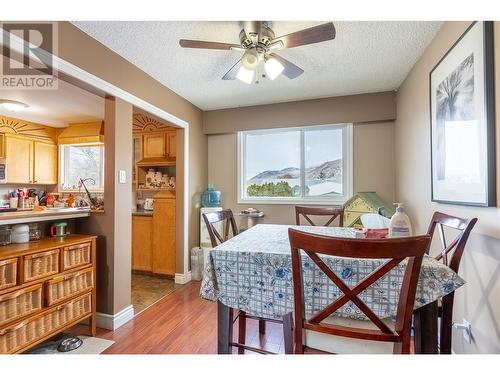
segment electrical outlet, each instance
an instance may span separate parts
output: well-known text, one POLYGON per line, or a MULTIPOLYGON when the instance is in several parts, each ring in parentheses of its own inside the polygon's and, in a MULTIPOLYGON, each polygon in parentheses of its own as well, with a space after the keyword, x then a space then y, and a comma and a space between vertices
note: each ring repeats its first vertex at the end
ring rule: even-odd
POLYGON ((467 320, 463 319, 463 327, 464 325, 463 333, 463 337, 466 343, 471 344, 472 339, 471 324, 467 320))

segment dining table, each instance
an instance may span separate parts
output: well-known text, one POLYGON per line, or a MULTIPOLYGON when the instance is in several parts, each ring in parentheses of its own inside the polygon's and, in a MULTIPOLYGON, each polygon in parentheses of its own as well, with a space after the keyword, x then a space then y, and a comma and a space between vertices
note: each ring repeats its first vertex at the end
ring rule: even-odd
MULTIPOLYGON (((254 226, 210 250, 201 285, 200 292, 201 297, 218 303, 218 353, 231 353, 230 343, 232 328, 232 309, 241 310, 254 317, 278 319, 289 316, 294 309, 291 251, 288 236, 288 228, 294 228, 306 232, 335 237, 356 238, 356 229, 348 227, 333 227, 260 224, 254 226)), ((415 353, 438 354, 438 300, 465 284, 464 280, 446 265, 430 256, 424 255, 417 287, 414 309, 414 329, 415 353)), ((358 296, 382 319, 389 318, 395 319, 399 298, 399 293, 406 266, 405 260, 358 296)), ((304 253, 302 261, 305 309, 306 315, 320 311, 343 294, 337 287, 304 253)), ((351 288, 361 281, 385 261, 380 259, 348 258, 324 255, 320 257, 351 288)), ((363 313, 351 300, 334 314, 344 318, 367 320, 363 313)))

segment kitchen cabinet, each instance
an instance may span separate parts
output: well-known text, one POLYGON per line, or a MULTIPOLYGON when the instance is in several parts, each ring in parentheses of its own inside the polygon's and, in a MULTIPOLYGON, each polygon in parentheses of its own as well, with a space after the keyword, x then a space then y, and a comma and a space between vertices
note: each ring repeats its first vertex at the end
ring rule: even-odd
POLYGON ((166 142, 167 150, 166 150, 169 157, 176 157, 176 131, 174 130, 172 131, 168 131, 166 134, 166 142))
POLYGON ((153 270, 152 258, 153 234, 153 218, 150 216, 132 216, 132 269, 135 270, 152 272, 153 270))
POLYGON ((175 276, 175 261, 176 263, 175 248, 176 244, 175 237, 176 220, 175 219, 175 194, 169 191, 161 191, 154 196, 153 227, 153 273, 175 276))
POLYGON ((161 191, 154 196, 154 208, 152 216, 143 216, 133 215, 132 222, 132 270, 151 272, 157 274, 171 276, 175 275, 176 252, 175 227, 176 223, 175 216, 175 194, 169 191, 161 191))
POLYGON ((147 159, 148 158, 159 158, 167 156, 165 137, 165 133, 160 133, 143 134, 143 158, 147 159))
POLYGON ((33 141, 25 138, 6 136, 5 139, 5 153, 7 164, 7 170, 6 177, 7 183, 32 183, 33 179, 33 149, 34 145, 33 141))
POLYGON ((7 165, 7 183, 50 184, 57 184, 57 162, 58 156, 57 145, 47 142, 37 141, 27 138, 7 135, 5 138, 5 154, 7 165))
POLYGON ((40 142, 34 141, 34 161, 33 165, 34 173, 33 171, 34 178, 33 183, 44 184, 57 184, 58 147, 54 144, 40 142))
POLYGON ((176 134, 175 130, 171 131, 146 134, 143 134, 142 145, 142 156, 144 159, 153 158, 163 158, 167 157, 171 158, 176 156, 176 134))

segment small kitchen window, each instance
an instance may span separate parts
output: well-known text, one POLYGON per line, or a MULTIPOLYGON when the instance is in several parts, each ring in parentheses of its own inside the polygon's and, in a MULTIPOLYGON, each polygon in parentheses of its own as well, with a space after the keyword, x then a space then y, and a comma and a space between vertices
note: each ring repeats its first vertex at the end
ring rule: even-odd
POLYGON ((328 125, 238 132, 238 203, 294 204, 295 203, 342 204, 352 196, 352 124, 328 125))
POLYGON ((72 191, 79 190, 79 184, 80 178, 85 179, 87 188, 92 191, 102 191, 104 188, 104 144, 70 144, 60 146, 60 177, 59 182, 61 191, 72 191))

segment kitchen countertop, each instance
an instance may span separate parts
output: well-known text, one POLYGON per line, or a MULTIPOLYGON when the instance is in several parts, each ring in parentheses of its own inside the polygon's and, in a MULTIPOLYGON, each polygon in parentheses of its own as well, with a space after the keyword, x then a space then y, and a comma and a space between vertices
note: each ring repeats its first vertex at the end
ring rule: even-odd
POLYGON ((90 216, 90 208, 49 208, 47 209, 38 211, 32 210, 23 210, 8 212, 0 212, 0 225, 4 225, 35 222, 68 219, 86 217, 90 216))
POLYGON ((135 209, 132 210, 132 215, 135 216, 153 216, 153 210, 135 209))

